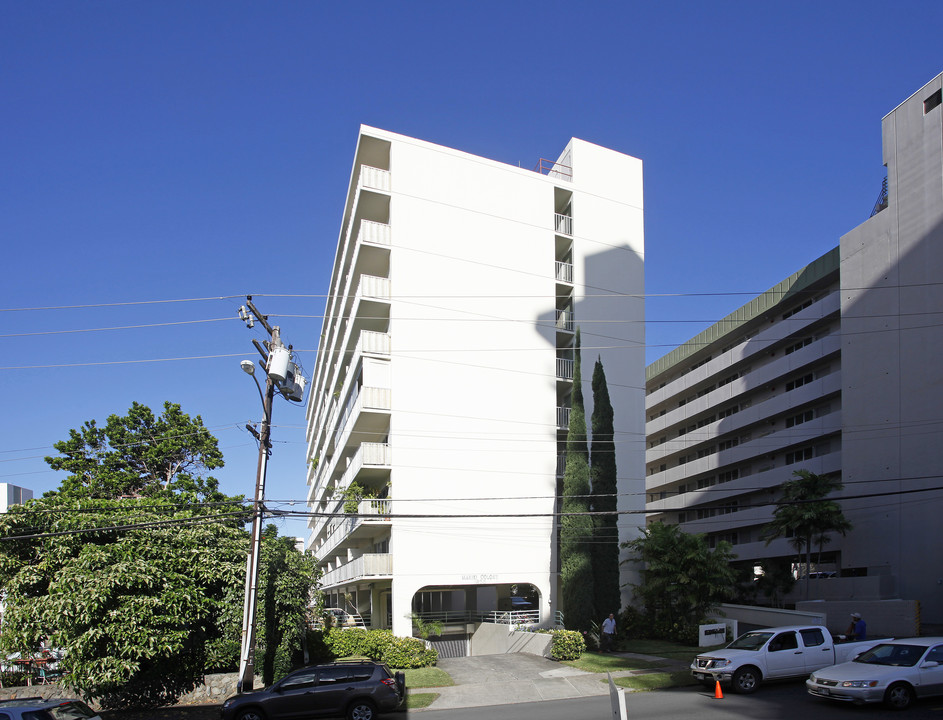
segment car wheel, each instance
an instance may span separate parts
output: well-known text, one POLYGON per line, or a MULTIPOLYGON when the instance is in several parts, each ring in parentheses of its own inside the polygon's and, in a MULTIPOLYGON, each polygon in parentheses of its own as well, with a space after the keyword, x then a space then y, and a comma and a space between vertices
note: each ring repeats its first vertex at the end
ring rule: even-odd
POLYGON ((373 703, 365 699, 355 701, 348 707, 347 716, 348 720, 373 720, 376 716, 376 709, 373 703))
POLYGON ((263 712, 256 708, 246 708, 238 713, 236 717, 237 720, 265 720, 265 716, 263 712))
POLYGON ((886 691, 884 697, 884 704, 888 707, 895 710, 903 710, 907 708, 911 705, 914 696, 913 691, 910 686, 905 683, 894 683, 886 691))
POLYGON ((761 681, 761 674, 759 670, 752 666, 745 666, 737 670, 732 677, 732 688, 736 693, 743 694, 751 694, 757 690, 761 681))

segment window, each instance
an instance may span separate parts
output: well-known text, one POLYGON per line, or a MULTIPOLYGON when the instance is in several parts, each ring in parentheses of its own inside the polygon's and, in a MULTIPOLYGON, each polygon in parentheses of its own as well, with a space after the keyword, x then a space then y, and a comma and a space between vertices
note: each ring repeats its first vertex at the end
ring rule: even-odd
POLYGON ((824 644, 825 640, 822 631, 816 628, 805 629, 799 631, 801 636, 802 636, 803 642, 806 647, 814 647, 824 644))
POLYGON ((697 458, 700 459, 716 453, 717 452, 716 447, 712 445, 702 449, 697 452, 697 458))
POLYGON ((731 449, 739 444, 739 438, 732 438, 722 442, 718 444, 720 451, 728 450, 731 449))
POLYGON ((739 412, 739 406, 734 405, 718 412, 718 418, 723 419, 729 417, 739 412))
POLYGON ((299 673, 287 679, 280 687, 284 689, 299 689, 314 686, 317 676, 317 669, 311 669, 308 671, 299 673))
POLYGON ((697 481, 697 488, 702 489, 713 486, 715 483, 715 479, 712 477, 708 478, 704 478, 697 481))
POLYGON ((739 378, 739 373, 735 373, 718 381, 717 386, 721 387, 734 381, 739 378))
POLYGON ((780 633, 770 642, 769 649, 770 652, 776 652, 797 649, 798 645, 797 637, 794 631, 780 633))
POLYGON ((924 113, 926 114, 943 103, 943 91, 938 89, 924 101, 924 113))
POLYGON ((740 473, 739 469, 735 469, 724 472, 718 474, 717 479, 718 483, 725 483, 740 477, 740 473))
POLYGON ((714 415, 710 415, 700 420, 696 423, 696 428, 701 428, 714 422, 716 419, 714 415))
POLYGON ((811 337, 807 337, 802 340, 795 343, 785 348, 784 354, 788 355, 796 351, 801 349, 806 346, 811 344, 815 339, 811 337))
POLYGON ((326 685, 347 682, 350 676, 350 668, 346 667, 330 667, 321 669, 318 680, 318 685, 326 685))
POLYGON ((815 416, 814 410, 808 410, 794 416, 788 417, 785 423, 785 427, 788 428, 813 420, 815 416))
POLYGON ((789 310, 782 315, 782 319, 784 320, 800 312, 813 304, 813 299, 809 299, 801 304, 789 310))
POLYGON ((805 447, 786 453, 785 465, 788 465, 797 463, 812 459, 814 456, 814 451, 812 447, 805 447))
POLYGON ((786 391, 788 392, 810 383, 815 379, 812 373, 808 373, 806 374, 786 383, 786 391))

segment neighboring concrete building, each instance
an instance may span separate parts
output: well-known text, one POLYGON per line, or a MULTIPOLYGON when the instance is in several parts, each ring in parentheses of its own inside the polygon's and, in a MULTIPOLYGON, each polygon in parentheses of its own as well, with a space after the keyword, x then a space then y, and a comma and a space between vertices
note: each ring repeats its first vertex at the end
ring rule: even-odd
POLYGON ((834 569, 840 577, 812 583, 817 598, 859 600, 897 598, 920 601, 924 622, 943 623, 943 569, 932 559, 943 538, 943 362, 943 140, 940 75, 883 119, 883 152, 887 183, 870 219, 841 238, 840 245, 647 368, 647 507, 649 519, 681 524, 685 530, 732 542, 742 561, 796 555, 786 538, 766 545, 759 536, 772 516, 775 488, 800 468, 819 473, 840 472, 844 486, 841 505, 854 528, 845 538, 834 536, 824 547, 825 569, 834 569))
MULTIPOLYGON (((596 356, 602 356, 615 413, 617 438, 640 438, 644 430, 643 241, 642 173, 640 160, 573 138, 555 163, 543 161, 535 172, 370 127, 361 128, 352 170, 308 406, 310 536, 306 548, 319 559, 328 604, 361 614, 374 627, 391 627, 397 635, 412 635, 410 613, 425 612, 457 620, 464 632, 477 616, 534 601, 542 623, 553 623, 557 600, 556 516, 573 368, 574 330, 582 328, 587 415, 592 411, 591 372, 596 356), (345 515, 345 489, 360 487, 367 498, 345 515)), ((621 490, 621 537, 633 537, 644 515, 642 480, 621 490)), ((641 478, 645 456, 637 443, 620 441, 617 460, 620 477, 641 478)))
POLYGON ((10 506, 21 504, 33 499, 33 490, 6 483, 0 483, 0 513, 6 513, 10 506))

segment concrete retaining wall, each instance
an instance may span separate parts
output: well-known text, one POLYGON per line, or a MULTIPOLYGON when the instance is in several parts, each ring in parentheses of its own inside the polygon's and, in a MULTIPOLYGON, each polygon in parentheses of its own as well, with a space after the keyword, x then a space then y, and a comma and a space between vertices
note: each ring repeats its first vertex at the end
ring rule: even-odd
POLYGON ((545 633, 535 633, 512 630, 509 626, 489 623, 482 623, 471 638, 471 647, 470 652, 472 656, 524 652, 544 657, 549 657, 552 640, 552 635, 545 633))
POLYGON ((921 634, 920 607, 918 601, 892 599, 867 601, 855 600, 830 600, 806 601, 797 603, 797 609, 822 613, 827 617, 826 627, 833 633, 844 633, 848 626, 851 612, 860 612, 867 625, 867 636, 871 638, 892 637, 912 637, 921 634))

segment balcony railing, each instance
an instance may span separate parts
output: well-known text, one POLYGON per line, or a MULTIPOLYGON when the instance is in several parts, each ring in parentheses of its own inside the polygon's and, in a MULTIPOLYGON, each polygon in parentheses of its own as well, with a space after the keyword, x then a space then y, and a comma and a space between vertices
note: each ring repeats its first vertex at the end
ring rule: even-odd
POLYGON ((374 244, 387 245, 391 245, 391 229, 389 224, 372 221, 364 219, 361 222, 358 238, 360 242, 369 242, 374 244))
POLYGON ((561 406, 556 407, 557 425, 558 429, 566 429, 569 427, 570 409, 569 407, 561 406))
POLYGON ((573 282, 573 267, 572 263, 556 261, 555 274, 556 280, 560 282, 571 283, 573 282))
POLYGON ((355 418, 361 411, 387 411, 391 409, 391 390, 388 388, 362 387, 352 393, 342 413, 334 434, 334 446, 339 448, 341 439, 348 430, 348 425, 352 417, 355 418))
POLYGON ((555 232, 564 235, 573 235, 573 224, 571 216, 559 213, 555 213, 555 232))
POLYGON ((390 192, 390 172, 385 170, 366 165, 361 166, 360 179, 360 185, 365 188, 387 192, 390 192))
POLYGON ((390 280, 386 278, 368 275, 363 275, 360 279, 357 292, 358 297, 361 298, 390 301, 390 280))
POLYGON ((392 575, 392 555, 388 553, 382 554, 371 554, 363 555, 323 575, 319 582, 322 587, 327 587, 363 578, 388 576, 392 575))
POLYGON ((556 378, 562 380, 572 380, 574 372, 574 360, 570 359, 558 358, 556 360, 556 378))
POLYGON ((347 515, 333 519, 328 523, 326 536, 324 542, 314 551, 318 557, 328 557, 343 541, 347 537, 366 522, 390 522, 391 500, 387 499, 366 499, 359 502, 356 515, 347 515))
POLYGON ((572 332, 574 328, 573 312, 569 310, 556 310, 556 329, 572 332))
POLYGON ((572 181, 572 168, 561 163, 542 158, 540 158, 534 170, 539 173, 547 175, 552 178, 561 179, 568 181, 572 181))

